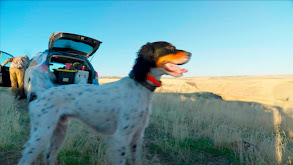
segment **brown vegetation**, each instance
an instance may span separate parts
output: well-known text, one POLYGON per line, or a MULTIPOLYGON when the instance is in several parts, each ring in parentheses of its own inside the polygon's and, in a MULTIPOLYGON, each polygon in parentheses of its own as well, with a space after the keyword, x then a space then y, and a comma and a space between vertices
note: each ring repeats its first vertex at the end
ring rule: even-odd
MULTIPOLYGON (((153 103, 153 113, 151 117, 149 126, 146 130, 144 143, 143 164, 292 164, 293 152, 293 76, 288 74, 283 76, 212 77, 188 78, 164 78, 162 87, 158 88, 153 103)), ((0 90, 0 125, 0 164, 15 164, 20 156, 22 146, 27 139, 29 129, 28 125, 29 121, 26 104, 22 102, 15 102, 12 96, 0 90)), ((71 124, 69 134, 58 157, 59 164, 108 164, 106 139, 75 119, 71 124)), ((101 84, 119 80, 111 77, 99 79, 101 84)))

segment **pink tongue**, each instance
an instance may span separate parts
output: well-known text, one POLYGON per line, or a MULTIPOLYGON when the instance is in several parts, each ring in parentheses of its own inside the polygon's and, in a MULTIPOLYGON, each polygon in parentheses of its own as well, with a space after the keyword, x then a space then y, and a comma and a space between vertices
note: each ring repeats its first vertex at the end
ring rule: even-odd
POLYGON ((171 72, 175 72, 179 74, 188 72, 188 70, 186 69, 182 69, 176 65, 171 63, 165 63, 164 65, 167 70, 171 72))
POLYGON ((185 73, 189 71, 186 69, 181 69, 181 71, 185 73))

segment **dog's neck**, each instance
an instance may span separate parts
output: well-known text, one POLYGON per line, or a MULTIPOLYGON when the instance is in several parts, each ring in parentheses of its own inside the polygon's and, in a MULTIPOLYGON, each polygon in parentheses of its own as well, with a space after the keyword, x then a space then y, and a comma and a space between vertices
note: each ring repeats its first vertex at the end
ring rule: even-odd
MULTIPOLYGON (((160 81, 162 75, 166 74, 165 73, 162 69, 158 68, 151 68, 149 73, 147 74, 154 78, 158 81, 160 81)), ((151 83, 150 81, 149 83, 151 83)))
MULTIPOLYGON (((147 77, 145 81, 139 82, 139 83, 148 89, 153 93, 156 88, 161 86, 161 80, 160 82, 161 77, 164 73, 161 69, 157 68, 152 68, 148 74, 147 73, 147 77)), ((135 80, 135 76, 132 70, 129 74, 129 77, 135 80)))

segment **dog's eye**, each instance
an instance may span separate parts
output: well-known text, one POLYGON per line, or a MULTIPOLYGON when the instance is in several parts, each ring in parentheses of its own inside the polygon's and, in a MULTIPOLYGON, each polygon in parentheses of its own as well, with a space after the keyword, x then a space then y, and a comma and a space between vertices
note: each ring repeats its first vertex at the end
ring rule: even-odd
POLYGON ((176 52, 178 50, 174 47, 173 46, 173 51, 176 52))
POLYGON ((166 47, 166 48, 172 51, 175 51, 176 50, 174 46, 170 46, 166 47))
POLYGON ((178 52, 177 51, 177 50, 173 45, 172 48, 170 50, 174 53, 178 52))

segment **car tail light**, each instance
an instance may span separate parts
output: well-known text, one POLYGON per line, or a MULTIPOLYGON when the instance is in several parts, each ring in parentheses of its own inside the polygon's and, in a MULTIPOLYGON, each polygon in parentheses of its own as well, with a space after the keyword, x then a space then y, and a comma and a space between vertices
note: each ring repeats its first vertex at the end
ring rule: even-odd
POLYGON ((49 70, 47 65, 42 65, 40 66, 42 70, 47 71, 49 70))
POLYGON ((95 78, 98 78, 98 74, 99 73, 95 72, 95 78))
POLYGON ((99 81, 98 74, 99 73, 95 72, 95 78, 93 80, 93 84, 98 85, 99 85, 99 81))

